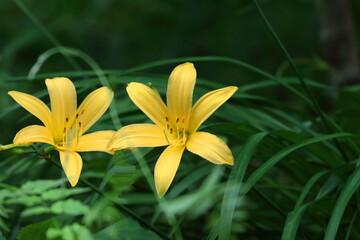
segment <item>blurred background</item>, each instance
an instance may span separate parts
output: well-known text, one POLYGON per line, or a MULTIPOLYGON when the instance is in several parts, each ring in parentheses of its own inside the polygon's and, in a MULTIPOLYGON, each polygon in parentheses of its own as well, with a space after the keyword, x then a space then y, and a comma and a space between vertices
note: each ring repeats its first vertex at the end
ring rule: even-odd
MULTIPOLYGON (((191 57, 222 56, 239 60, 291 83, 297 82, 296 75, 252 2, 248 0, 200 0, 196 1, 180 0, 105 0, 79 1, 1 0, 0 7, 0 108, 5 110, 0 115, 0 144, 8 144, 22 127, 34 122, 34 118, 28 116, 26 111, 19 108, 7 94, 8 90, 16 90, 40 96, 47 101, 44 79, 55 75, 69 77, 85 89, 87 79, 81 74, 93 69, 79 57, 67 57, 58 53, 46 57, 36 73, 42 75, 32 80, 32 72, 44 55, 56 47, 63 46, 78 50, 93 59, 105 73, 113 71, 123 71, 160 60, 191 57)), ((312 91, 321 107, 334 118, 344 130, 359 134, 360 106, 359 36, 360 32, 360 0, 264 0, 259 2, 275 31, 303 75, 314 87, 312 91)), ((242 97, 246 86, 269 79, 253 71, 228 62, 216 61, 195 61, 199 81, 206 80, 202 86, 207 89, 197 89, 196 97, 216 85, 234 85, 244 88, 233 102, 234 109, 224 107, 224 116, 216 115, 222 120, 256 125, 262 130, 282 129, 281 125, 272 124, 254 114, 255 121, 245 115, 253 110, 272 115, 267 107, 282 111, 290 118, 299 120, 299 124, 314 129, 314 135, 326 132, 314 111, 288 89, 276 84, 266 87, 252 88, 251 93, 260 99, 242 97), (238 114, 241 110, 244 115, 238 114)), ((137 180, 141 173, 137 170, 136 177, 123 180, 129 184, 119 191, 114 185, 112 190, 115 196, 134 188, 131 184, 138 180, 130 199, 140 199, 135 191, 148 194, 135 210, 147 216, 152 214, 152 204, 156 203, 143 178, 137 180), (150 207, 142 207, 149 202, 150 207)), ((139 71, 129 77, 145 76, 140 80, 146 82, 146 77, 160 79, 154 85, 163 95, 168 75, 177 64, 171 62, 139 71)), ((235 226, 235 232, 247 232, 244 239, 261 239, 276 231, 273 239, 279 239, 283 221, 274 227, 268 217, 272 212, 263 218, 264 231, 253 238, 259 228, 240 224, 235 226)), ((206 225, 196 233, 193 227, 203 221, 216 222, 216 218, 205 210, 183 225, 192 230, 183 239, 197 239, 205 233, 211 232, 212 224, 206 225), (191 226, 191 220, 197 224, 191 226)), ((126 95, 124 88, 129 79, 106 73, 114 87, 119 104, 130 104, 128 100, 121 101, 126 95)), ((147 119, 132 106, 128 112, 120 112, 120 118, 126 123, 140 122, 147 119)), ((218 176, 217 183, 222 188, 227 178, 222 178, 218 168, 209 168, 205 170, 218 176)), ((283 126, 306 136, 311 134, 296 127, 281 119, 283 126)), ((97 171, 98 167, 105 172, 106 163, 91 162, 87 168, 97 171)), ((275 153, 273 149, 263 154, 253 166, 252 171, 266 158, 275 153)), ((107 115, 104 120, 96 129, 113 129, 107 115)), ((279 174, 281 179, 291 179, 285 183, 294 184, 287 170, 279 174)), ((219 208, 220 197, 207 207, 212 211, 219 208)), ((93 89, 99 86, 98 80, 93 76, 88 85, 93 89)), ((14 184, 19 185, 28 180, 34 180, 37 173, 33 170, 31 176, 14 184)), ((15 179, 9 172, 3 178, 8 185, 15 179)), ((154 163, 160 151, 150 154, 150 165, 154 163)), ((57 169, 40 176, 48 179, 52 173, 60 175, 57 169)), ((299 188, 305 184, 311 174, 304 174, 299 188)), ((19 228, 31 223, 28 218, 24 223, 13 223, 19 228)), ((106 159, 101 155, 84 155, 90 158, 106 159)), ((117 219, 117 213, 113 208, 109 218, 117 219)), ((240 211, 237 216, 240 220, 248 214, 240 211)), ((173 212, 187 215, 181 207, 173 212)), ((274 199, 281 201, 283 196, 275 193, 274 199)), ((236 153, 240 152, 242 142, 236 145, 236 153)), ((164 223, 162 230, 173 231, 164 223)), ((96 230, 89 219, 87 226, 96 230)), ((287 145, 280 141, 279 150, 287 145)), ((244 203, 251 208, 252 200, 244 203)), ((13 240, 18 231, 14 231, 11 236, 13 240)), ((296 83, 295 88, 301 90, 300 84, 296 83)), ((12 153, 4 153, 6 159, 12 153)), ((98 175, 89 173, 90 178, 98 175)), ((43 170, 50 166, 43 164, 43 170)), ((130 167, 125 163, 120 167, 130 167)), ((182 176, 189 174, 184 170, 182 176)), ((310 227, 308 232, 316 231, 310 227)), ((331 213, 329 205, 327 215, 331 213)), ((350 151, 350 156, 357 155, 350 151)), ((9 162, 3 166, 13 165, 9 162)), ((23 210, 16 209, 17 214, 23 210)), ((16 176, 23 174, 19 171, 16 176)))
MULTIPOLYGON (((126 69, 157 60, 182 57, 201 56, 225 56, 240 60, 273 74, 288 75, 293 73, 286 60, 251 1, 210 1, 206 0, 194 1, 136 0, 114 0, 74 1, 68 2, 53 0, 46 1, 30 0, 5 0, 0 5, 0 80, 4 90, 0 94, 0 107, 5 108, 9 102, 6 92, 16 86, 9 81, 3 81, 10 77, 26 76, 40 55, 58 45, 74 48, 83 51, 96 61, 102 69, 126 69)), ((291 1, 278 0, 268 1, 260 1, 265 13, 282 41, 291 55, 302 70, 305 76, 326 84, 340 86, 359 82, 358 57, 360 4, 357 0, 347 1, 336 0, 326 1, 299 0, 291 1)), ((255 81, 260 77, 249 71, 227 63, 211 62, 200 62, 195 65, 202 78, 208 78, 229 84, 244 85, 255 81)), ((46 60, 39 73, 61 72, 90 69, 83 61, 75 58, 76 64, 71 64, 62 54, 56 54, 46 60)), ((169 72, 174 66, 167 66, 149 70, 157 73, 169 72)), ((263 93, 283 99, 285 94, 281 90, 263 93)), ((40 84, 35 86, 31 88, 44 87, 40 84)), ((2 132, 7 141, 7 135, 2 132)))

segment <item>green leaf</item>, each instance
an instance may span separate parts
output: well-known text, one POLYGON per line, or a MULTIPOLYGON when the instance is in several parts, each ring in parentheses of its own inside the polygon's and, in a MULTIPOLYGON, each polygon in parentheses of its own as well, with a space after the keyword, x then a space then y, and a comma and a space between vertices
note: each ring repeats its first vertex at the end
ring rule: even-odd
POLYGON ((10 229, 8 227, 4 221, 0 218, 0 229, 2 229, 7 232, 9 232, 10 229))
POLYGON ((120 221, 100 231, 93 235, 94 236, 94 240, 120 240, 139 239, 140 235, 142 240, 162 240, 159 236, 152 232, 148 230, 144 229, 136 222, 128 218, 125 218, 120 221))
POLYGON ((78 223, 73 223, 75 224, 64 226, 64 227, 60 229, 56 228, 49 228, 46 233, 46 236, 48 240, 57 240, 61 238, 63 240, 93 240, 93 237, 89 229, 83 226, 78 223))
POLYGON ((301 220, 301 218, 304 212, 309 205, 313 203, 313 202, 306 204, 302 205, 303 202, 308 194, 310 190, 320 178, 324 176, 326 172, 324 171, 323 171, 316 174, 307 182, 298 199, 293 210, 288 214, 284 227, 282 234, 282 240, 288 240, 295 239, 297 230, 301 220))
POLYGON ((65 226, 62 230, 62 236, 63 240, 76 240, 80 239, 93 240, 93 238, 90 231, 86 227, 82 226, 77 223, 75 223, 69 226, 65 226))
POLYGON ((285 157, 296 150, 308 145, 315 143, 320 142, 331 139, 345 137, 352 136, 351 134, 347 133, 334 133, 336 134, 332 134, 320 136, 308 139, 297 143, 283 149, 279 152, 269 159, 258 168, 251 175, 245 185, 243 191, 244 194, 248 192, 256 183, 262 177, 277 163, 285 157))
POLYGON ((69 199, 67 200, 63 200, 55 202, 50 208, 52 213, 59 214, 64 214, 74 216, 78 215, 82 215, 88 212, 89 208, 88 206, 77 200, 69 199))
POLYGON ((63 179, 51 180, 39 180, 31 181, 27 182, 21 186, 21 189, 27 192, 33 193, 37 193, 39 194, 49 189, 57 187, 67 181, 65 178, 61 178, 63 179))
POLYGON ((10 199, 6 202, 9 204, 21 204, 27 206, 31 206, 36 205, 42 203, 42 199, 38 196, 32 195, 31 196, 25 195, 21 195, 15 198, 10 199))
POLYGON ((338 228, 345 209, 350 199, 360 186, 360 168, 358 165, 355 170, 351 176, 348 179, 347 183, 344 185, 343 189, 340 194, 339 198, 337 200, 328 225, 326 229, 325 236, 324 240, 331 240, 335 239, 338 228))
POLYGON ((58 200, 66 198, 73 195, 80 194, 90 191, 90 189, 88 188, 84 188, 79 187, 75 188, 67 188, 51 189, 41 194, 42 199, 47 200, 58 200))
POLYGON ((334 175, 331 175, 327 180, 323 186, 321 188, 316 198, 316 199, 320 199, 332 192, 334 189, 339 188, 343 185, 342 181, 341 180, 338 176, 334 175))
POLYGON ((57 221, 53 219, 51 219, 49 220, 29 225, 21 229, 17 239, 20 240, 47 240, 46 235, 46 231, 51 227, 55 226, 57 223, 57 221))
POLYGON ((232 221, 233 216, 236 204, 237 204, 237 196, 242 186, 242 182, 247 168, 251 158, 257 147, 264 137, 268 135, 268 131, 263 133, 257 133, 250 137, 241 150, 240 156, 236 160, 231 172, 226 186, 223 200, 222 205, 220 218, 219 223, 219 228, 220 230, 219 235, 219 239, 229 239, 231 231, 232 221))
POLYGON ((36 207, 28 208, 24 211, 23 211, 21 215, 23 216, 21 217, 26 217, 36 215, 48 213, 52 212, 51 211, 49 207, 39 206, 34 206, 36 207))

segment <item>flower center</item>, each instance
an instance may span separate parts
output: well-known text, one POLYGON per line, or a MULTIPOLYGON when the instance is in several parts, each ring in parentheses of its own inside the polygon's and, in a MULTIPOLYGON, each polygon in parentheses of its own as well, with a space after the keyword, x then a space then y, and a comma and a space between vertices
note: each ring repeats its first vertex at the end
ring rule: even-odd
POLYGON ((185 117, 178 117, 173 120, 167 116, 165 117, 166 121, 166 129, 164 129, 164 133, 169 145, 176 147, 177 146, 181 146, 186 144, 188 134, 186 130, 186 124, 185 117))
POLYGON ((74 151, 76 148, 78 144, 79 139, 82 134, 82 121, 81 121, 84 111, 83 109, 79 116, 78 112, 73 119, 69 121, 69 117, 65 117, 65 123, 62 134, 61 138, 55 143, 56 147, 60 150, 74 151))

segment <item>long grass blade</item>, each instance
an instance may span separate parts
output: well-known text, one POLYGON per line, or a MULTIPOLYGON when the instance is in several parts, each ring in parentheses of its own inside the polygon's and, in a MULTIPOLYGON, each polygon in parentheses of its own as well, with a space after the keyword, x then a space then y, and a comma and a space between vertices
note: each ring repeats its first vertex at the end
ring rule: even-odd
POLYGON ((341 220, 346 207, 349 201, 354 194, 358 189, 360 186, 360 168, 358 165, 355 170, 351 176, 349 178, 347 182, 344 186, 337 200, 328 225, 326 229, 325 236, 324 240, 334 240, 336 236, 339 226, 341 220))
POLYGON ((316 137, 302 141, 287 147, 283 149, 279 152, 269 159, 258 168, 252 174, 248 179, 242 193, 245 194, 268 172, 272 167, 285 157, 291 153, 299 149, 308 145, 328 140, 335 138, 339 138, 348 137, 352 136, 352 134, 346 133, 338 133, 334 134, 326 135, 316 137))
MULTIPOLYGON (((253 0, 253 2, 255 6, 273 37, 288 61, 291 66, 295 72, 306 94, 309 98, 315 111, 319 115, 324 126, 327 130, 329 134, 333 132, 332 128, 326 117, 326 115, 321 108, 316 99, 308 87, 302 76, 302 75, 292 59, 290 55, 281 41, 272 27, 270 23, 265 15, 262 10, 262 9, 257 0, 253 0)), ((345 162, 346 162, 350 161, 346 153, 341 146, 337 139, 333 140, 335 146, 338 148, 341 153, 343 157, 345 162)))
POLYGON ((219 239, 229 239, 231 232, 232 220, 235 208, 237 201, 237 196, 242 186, 242 182, 248 165, 252 156, 256 149, 256 148, 263 138, 268 135, 268 132, 262 132, 251 136, 245 144, 242 149, 240 155, 236 161, 234 165, 230 174, 229 179, 226 186, 223 200, 222 204, 221 213, 219 221, 219 239))
MULTIPOLYGON (((62 46, 61 44, 50 31, 47 30, 47 29, 27 8, 20 0, 13 0, 13 1, 27 16, 38 29, 45 35, 54 46, 58 47, 62 46)), ((81 70, 80 66, 71 58, 67 55, 62 52, 62 53, 66 59, 75 70, 81 70)))
POLYGON ((282 240, 290 240, 295 239, 297 230, 301 220, 301 217, 309 204, 306 204, 302 205, 303 202, 311 189, 317 181, 326 174, 325 170, 314 175, 307 183, 301 193, 297 201, 296 202, 294 209, 289 213, 285 223, 284 228, 282 234, 282 240))

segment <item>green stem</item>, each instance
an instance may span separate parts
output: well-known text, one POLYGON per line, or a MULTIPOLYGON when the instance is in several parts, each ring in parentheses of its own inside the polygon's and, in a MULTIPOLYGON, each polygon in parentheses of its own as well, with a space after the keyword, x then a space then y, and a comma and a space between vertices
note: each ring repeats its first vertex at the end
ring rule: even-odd
MULTIPOLYGON (((80 177, 79 182, 83 183, 83 184, 92 189, 92 190, 100 195, 105 198, 113 204, 118 210, 134 219, 135 220, 141 225, 157 234, 157 235, 163 239, 170 239, 168 236, 157 229, 144 220, 134 212, 125 206, 121 204, 116 202, 109 197, 102 191, 99 188, 92 184, 88 181, 80 177)), ((62 169, 62 167, 59 162, 56 161, 50 157, 46 155, 40 151, 33 145, 31 145, 31 146, 38 155, 45 159, 49 161, 60 169, 62 169)))
POLYGON ((5 145, 0 145, 0 151, 2 151, 17 147, 18 147, 18 145, 12 144, 9 144, 5 145))
MULTIPOLYGON (((38 19, 34 16, 20 0, 13 0, 13 1, 27 16, 36 27, 46 36, 53 45, 58 47, 62 46, 58 40, 50 33, 38 19)), ((81 69, 79 65, 71 58, 63 52, 62 54, 63 54, 66 59, 76 70, 80 70, 81 69)))
POLYGON ((18 145, 11 143, 13 144, 1 145, 0 143, 0 151, 3 151, 15 148, 19 148, 28 147, 30 146, 30 144, 22 145, 18 145))
MULTIPOLYGON (((258 11, 270 32, 272 36, 285 56, 290 65, 293 69, 299 80, 302 87, 312 103, 312 105, 315 111, 320 117, 323 124, 325 128, 328 132, 329 134, 333 133, 333 132, 326 118, 324 113, 316 100, 314 96, 308 87, 302 75, 292 59, 290 55, 279 38, 266 17, 261 8, 257 0, 253 0, 253 2, 258 11)), ((345 161, 345 162, 349 162, 349 159, 337 139, 333 139, 332 141, 339 151, 343 157, 345 161)))

